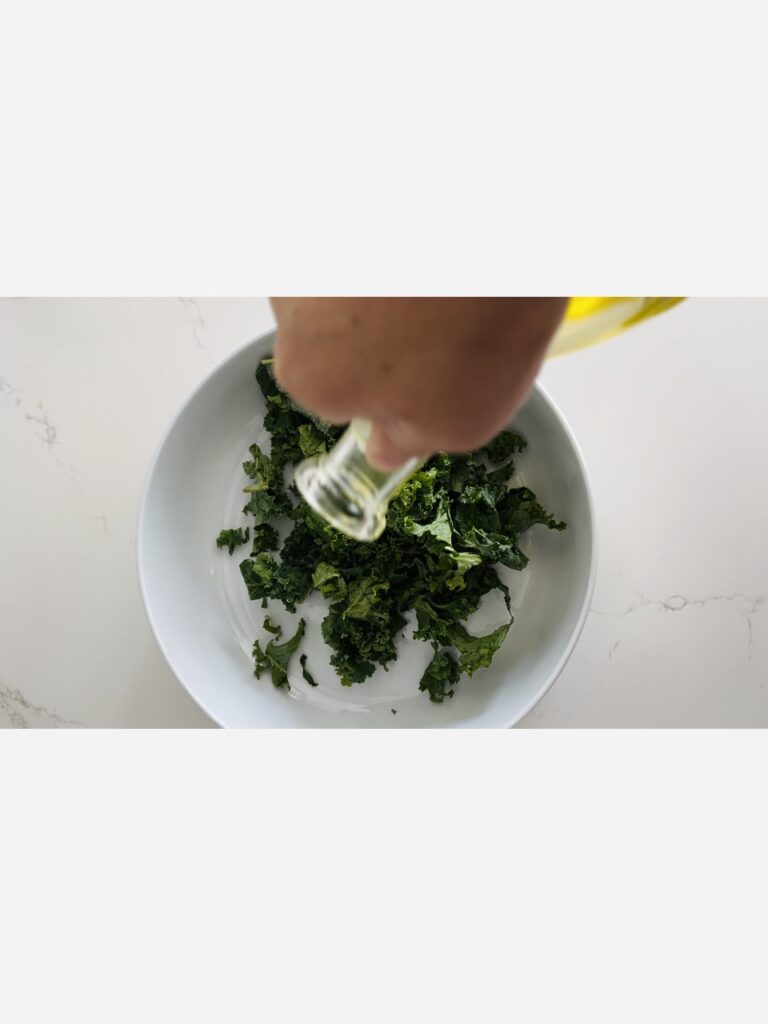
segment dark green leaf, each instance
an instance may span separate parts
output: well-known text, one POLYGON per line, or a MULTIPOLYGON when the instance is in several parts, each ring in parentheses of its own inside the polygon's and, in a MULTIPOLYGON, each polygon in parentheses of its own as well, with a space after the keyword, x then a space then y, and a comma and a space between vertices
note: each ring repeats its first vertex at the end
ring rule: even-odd
POLYGON ((298 428, 299 440, 299 446, 304 457, 310 457, 327 453, 326 441, 323 436, 313 424, 303 424, 298 428))
POLYGON ((217 538, 216 543, 218 547, 227 547, 231 557, 236 547, 247 542, 249 538, 249 528, 243 528, 225 529, 220 532, 217 538))
POLYGON ((261 490, 252 494, 242 512, 253 516, 256 527, 266 524, 271 520, 288 513, 292 507, 287 495, 281 494, 276 495, 268 490, 261 490))
POLYGON ((453 697, 455 686, 458 682, 461 674, 458 664, 453 656, 445 651, 437 651, 431 660, 419 684, 419 690, 428 692, 430 700, 434 703, 441 703, 447 698, 453 697))
POLYGON ((270 457, 263 453, 258 445, 254 444, 249 448, 252 459, 243 463, 243 471, 254 482, 243 489, 247 492, 254 493, 271 488, 279 488, 281 480, 281 471, 275 465, 270 457))
POLYGON ((274 640, 270 640, 264 649, 258 640, 255 641, 253 649, 254 665, 254 673, 258 679, 266 668, 270 671, 273 684, 276 688, 288 687, 288 668, 291 656, 295 653, 305 632, 305 620, 301 619, 296 632, 293 637, 281 644, 274 640))
POLYGON ((485 636, 475 636, 469 633, 461 623, 448 620, 444 613, 440 614, 428 601, 420 599, 416 602, 418 629, 414 635, 418 638, 429 640, 439 644, 455 647, 460 654, 459 667, 462 671, 471 676, 477 669, 489 666, 493 657, 508 633, 512 620, 485 636))
POLYGON ((480 668, 485 668, 489 667, 494 656, 508 634, 512 621, 510 617, 510 621, 485 636, 473 636, 459 623, 453 623, 446 632, 447 641, 460 652, 459 668, 470 676, 480 668))
POLYGON ((276 550, 279 545, 279 536, 276 530, 268 524, 264 523, 253 528, 253 542, 251 554, 255 555, 267 551, 276 550))
POLYGON ((386 614, 387 609, 382 606, 379 594, 388 592, 389 582, 377 579, 371 575, 359 579, 350 584, 348 594, 346 607, 343 614, 345 618, 362 619, 370 619, 382 613, 386 614))
POLYGON ((300 656, 300 661, 303 677, 308 684, 313 687, 317 687, 318 685, 309 671, 306 666, 307 656, 304 654, 300 656))
POLYGON ((403 517, 402 529, 404 533, 417 537, 428 536, 434 539, 443 545, 450 545, 452 538, 452 525, 446 502, 441 502, 436 517, 426 523, 417 523, 412 516, 408 515, 403 517))
POLYGON ((526 440, 514 432, 505 430, 500 433, 490 442, 478 451, 484 454, 494 466, 504 461, 514 453, 523 451, 527 446, 526 440))
POLYGON ((518 535, 524 532, 536 524, 546 525, 549 529, 560 531, 566 529, 566 524, 558 521, 539 504, 534 494, 528 488, 519 488, 508 491, 500 504, 499 510, 502 523, 505 531, 511 534, 518 535))
POLYGON ((271 556, 265 553, 261 553, 254 558, 247 559, 240 563, 240 570, 247 588, 251 600, 267 598, 271 596, 273 578, 278 565, 271 556))
POLYGON ((312 590, 312 576, 304 566, 289 564, 284 559, 275 571, 272 582, 272 592, 271 596, 282 601, 288 611, 294 612, 297 604, 303 602, 312 590))
POLYGON ((338 569, 328 563, 320 562, 316 568, 313 577, 313 585, 324 596, 333 601, 343 599, 347 592, 347 585, 338 569))

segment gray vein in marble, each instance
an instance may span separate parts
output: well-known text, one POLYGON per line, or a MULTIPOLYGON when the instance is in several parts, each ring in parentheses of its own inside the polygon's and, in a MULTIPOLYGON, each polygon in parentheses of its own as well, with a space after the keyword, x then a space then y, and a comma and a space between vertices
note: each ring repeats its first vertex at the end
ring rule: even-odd
POLYGON ((24 414, 27 421, 38 425, 43 428, 43 432, 38 434, 43 443, 51 447, 59 442, 57 438, 58 432, 56 426, 51 423, 41 403, 38 403, 39 412, 34 413, 26 412, 24 414))
POLYGON ((179 301, 187 314, 193 327, 193 333, 197 347, 203 352, 212 364, 214 359, 202 340, 202 333, 207 326, 207 322, 203 316, 198 304, 194 298, 181 298, 180 296, 179 301))
POLYGON ((612 660, 614 654, 618 647, 620 646, 621 640, 617 640, 612 645, 608 654, 608 661, 612 660))
POLYGON ((105 515, 101 515, 96 517, 96 521, 100 526, 101 530, 105 535, 111 539, 113 539, 113 537, 109 530, 107 521, 107 517, 105 515))
POLYGON ((6 378, 0 377, 0 393, 8 395, 14 399, 16 406, 19 406, 24 402, 20 392, 15 389, 6 378))
POLYGON ((54 446, 59 445, 58 429, 51 421, 42 403, 38 402, 36 410, 22 390, 16 388, 4 377, 0 377, 0 394, 4 394, 13 399, 15 405, 21 409, 26 421, 36 427, 42 428, 42 432, 36 428, 35 434, 46 447, 58 465, 81 494, 83 488, 77 478, 75 469, 53 453, 54 446))
POLYGON ((83 493, 83 489, 76 475, 76 470, 71 466, 65 463, 57 457, 55 460, 56 464, 61 467, 70 481, 81 494, 83 493))
POLYGON ((47 723, 56 728, 87 728, 84 723, 64 718, 57 713, 41 706, 36 705, 27 700, 19 689, 13 689, 0 680, 0 715, 5 716, 10 725, 17 728, 33 728, 34 724, 29 721, 29 715, 43 718, 47 723))
MULTIPOLYGON (((747 629, 747 660, 751 663, 753 656, 753 619, 768 603, 768 594, 749 595, 739 592, 731 594, 715 595, 699 598, 690 598, 681 594, 674 594, 660 600, 652 600, 637 591, 633 601, 623 612, 609 612, 591 608, 591 614, 603 617, 623 618, 642 608, 654 608, 665 613, 676 613, 692 607, 705 607, 714 603, 736 604, 736 610, 744 619, 747 629)), ((616 643, 609 654, 610 659, 618 643, 616 643)))
POLYGON ((674 594, 663 599, 650 599, 636 591, 634 600, 624 611, 618 612, 603 611, 595 608, 591 609, 592 614, 607 617, 625 617, 643 607, 651 607, 666 612, 677 612, 692 606, 702 607, 713 602, 728 602, 741 601, 747 606, 749 614, 754 614, 762 608, 768 601, 768 594, 751 596, 740 592, 724 595, 714 595, 701 598, 689 598, 681 594, 674 594))

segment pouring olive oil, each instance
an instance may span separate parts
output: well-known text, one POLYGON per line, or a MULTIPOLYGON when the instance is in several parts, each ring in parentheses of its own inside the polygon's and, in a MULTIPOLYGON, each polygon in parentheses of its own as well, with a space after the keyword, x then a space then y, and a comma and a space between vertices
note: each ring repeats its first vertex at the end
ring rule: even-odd
MULTIPOLYGON (((365 420, 354 420, 331 452, 305 460, 296 469, 296 484, 303 497, 315 510, 342 532, 357 540, 374 541, 385 529, 387 503, 400 486, 421 464, 422 460, 411 459, 393 471, 378 470, 368 462, 365 452, 372 425, 365 420)), ((572 297, 562 322, 551 342, 547 358, 587 347, 615 336, 630 327, 662 312, 681 302, 680 298, 596 297, 572 297)))

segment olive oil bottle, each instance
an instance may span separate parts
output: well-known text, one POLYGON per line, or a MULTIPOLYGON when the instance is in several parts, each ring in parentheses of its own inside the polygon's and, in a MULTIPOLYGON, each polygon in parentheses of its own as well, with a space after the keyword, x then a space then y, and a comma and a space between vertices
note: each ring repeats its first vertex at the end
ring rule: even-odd
MULTIPOLYGON (((384 531, 388 502, 399 487, 421 464, 421 459, 412 459, 393 471, 379 471, 368 462, 365 452, 372 425, 366 421, 355 419, 330 453, 303 461, 296 469, 296 484, 302 495, 313 508, 343 533, 362 541, 373 541, 384 531)), ((587 347, 615 336, 626 329, 681 302, 682 298, 594 297, 572 297, 569 302, 564 318, 550 345, 548 358, 587 347)))

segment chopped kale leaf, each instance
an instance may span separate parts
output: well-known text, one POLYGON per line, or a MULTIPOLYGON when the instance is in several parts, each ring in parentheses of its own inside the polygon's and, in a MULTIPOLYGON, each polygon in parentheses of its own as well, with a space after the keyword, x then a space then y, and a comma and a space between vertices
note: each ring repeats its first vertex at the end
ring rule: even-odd
POLYGON ((227 547, 231 556, 237 546, 247 543, 249 536, 249 527, 244 528, 225 529, 220 532, 216 540, 217 547, 227 547))

